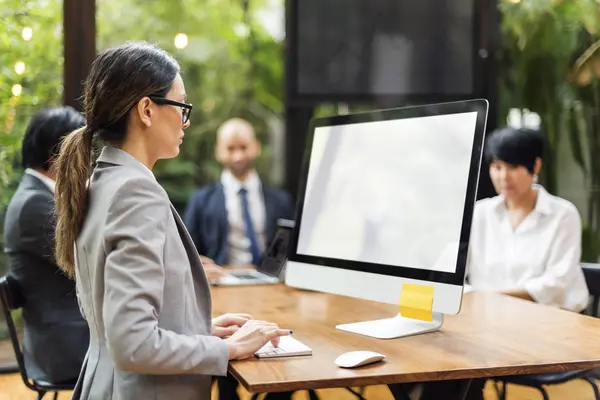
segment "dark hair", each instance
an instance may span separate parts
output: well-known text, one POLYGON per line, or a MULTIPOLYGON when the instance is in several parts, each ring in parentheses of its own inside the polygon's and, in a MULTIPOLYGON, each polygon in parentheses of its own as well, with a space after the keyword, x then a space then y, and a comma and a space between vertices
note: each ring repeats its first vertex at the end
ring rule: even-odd
POLYGON ((22 165, 26 168, 42 169, 48 172, 52 161, 59 149, 59 145, 62 139, 69 133, 85 125, 85 118, 73 108, 68 107, 61 107, 42 109, 32 118, 25 132, 22 142, 22 165))
POLYGON ((99 54, 93 62, 84 85, 83 103, 87 126, 71 133, 63 140, 58 158, 54 164, 56 176, 56 189, 55 193, 57 217, 56 240, 56 258, 59 265, 69 276, 74 277, 74 244, 82 226, 87 210, 87 182, 92 172, 92 144, 94 137, 114 145, 119 145, 125 140, 130 112, 143 97, 151 95, 164 96, 169 92, 180 69, 178 64, 169 54, 155 46, 144 43, 128 43, 121 46, 109 49, 99 54))
POLYGON ((536 158, 543 158, 544 146, 544 137, 540 131, 524 128, 518 128, 506 127, 493 132, 490 136, 485 146, 485 154, 487 162, 502 161, 514 165, 524 166, 533 175, 536 158))

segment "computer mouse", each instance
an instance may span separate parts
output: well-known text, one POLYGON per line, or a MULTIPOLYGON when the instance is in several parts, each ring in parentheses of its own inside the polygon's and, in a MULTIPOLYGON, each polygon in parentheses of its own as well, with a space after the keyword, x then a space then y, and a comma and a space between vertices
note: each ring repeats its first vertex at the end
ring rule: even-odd
POLYGON ((386 358, 384 355, 376 352, 370 351, 353 351, 342 354, 334 362, 339 366, 345 368, 353 368, 377 362, 381 361, 386 358))

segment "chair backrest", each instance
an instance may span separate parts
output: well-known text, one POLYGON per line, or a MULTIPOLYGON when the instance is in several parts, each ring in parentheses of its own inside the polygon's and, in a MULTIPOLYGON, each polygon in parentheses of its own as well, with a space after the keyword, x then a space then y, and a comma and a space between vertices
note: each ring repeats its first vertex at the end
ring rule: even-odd
POLYGON ((23 354, 20 346, 18 334, 11 312, 22 307, 24 303, 24 298, 21 292, 20 286, 16 280, 9 276, 0 277, 0 301, 8 328, 9 334, 22 379, 26 386, 33 390, 37 390, 30 382, 26 371, 23 354))
POLYGON ((592 298, 591 313, 594 316, 599 316, 600 290, 600 264, 594 263, 581 263, 581 264, 589 291, 592 298))

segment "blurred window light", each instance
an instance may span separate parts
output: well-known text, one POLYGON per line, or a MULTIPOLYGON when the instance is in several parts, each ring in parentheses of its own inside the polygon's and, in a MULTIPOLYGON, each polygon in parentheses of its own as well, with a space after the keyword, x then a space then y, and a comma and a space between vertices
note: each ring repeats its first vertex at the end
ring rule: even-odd
POLYGON ((175 47, 179 49, 184 49, 188 44, 188 38, 186 34, 184 33, 179 33, 175 36, 174 43, 175 47))
POLYGON ((237 23, 239 24, 235 24, 233 28, 234 32, 237 36, 241 38, 245 38, 249 36, 250 30, 249 26, 247 24, 243 23, 237 23))
POLYGON ((284 19, 285 9, 284 2, 277 0, 266 0, 265 6, 255 12, 255 16, 257 20, 263 27, 275 40, 280 41, 285 40, 285 24, 284 19))
POLYGON ((19 61, 17 63, 16 61, 14 68, 15 72, 19 75, 21 75, 25 72, 26 66, 25 62, 19 61))
POLYGON ((22 31, 22 37, 25 41, 29 41, 32 37, 32 28, 30 27, 24 27, 22 31))
POLYGON ((17 97, 21 95, 22 93, 22 89, 23 89, 21 85, 19 84, 14 84, 11 89, 13 96, 17 97))

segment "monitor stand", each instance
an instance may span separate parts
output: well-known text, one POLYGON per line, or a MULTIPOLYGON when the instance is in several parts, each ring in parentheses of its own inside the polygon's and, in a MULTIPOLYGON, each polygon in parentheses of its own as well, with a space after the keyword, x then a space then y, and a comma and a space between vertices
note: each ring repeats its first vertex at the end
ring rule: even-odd
POLYGON ((390 339, 420 334, 439 330, 443 322, 443 314, 432 312, 432 322, 418 320, 404 317, 399 314, 392 318, 337 325, 336 328, 340 330, 380 339, 390 339))

